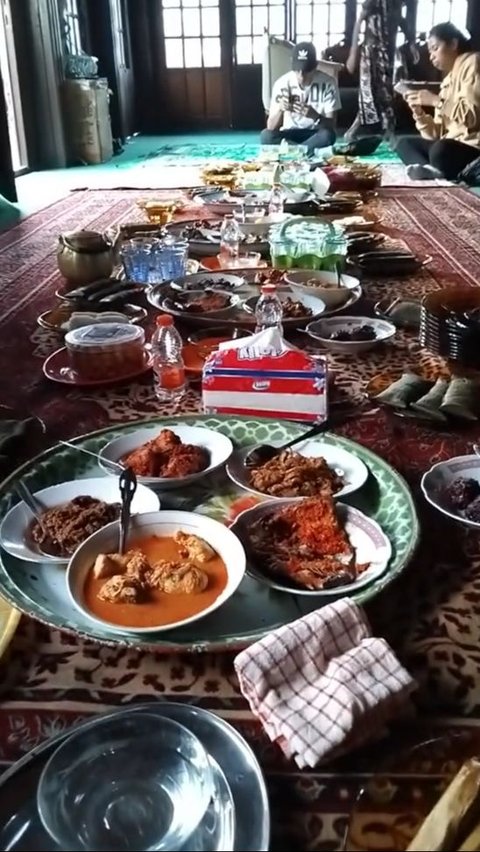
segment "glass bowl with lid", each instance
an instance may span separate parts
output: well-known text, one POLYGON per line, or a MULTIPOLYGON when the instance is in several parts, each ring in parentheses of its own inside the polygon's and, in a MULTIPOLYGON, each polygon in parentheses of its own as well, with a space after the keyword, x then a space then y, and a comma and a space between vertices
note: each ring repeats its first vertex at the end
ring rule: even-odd
POLYGON ((114 323, 98 323, 75 329, 65 335, 65 344, 69 354, 69 359, 72 367, 80 378, 86 380, 113 380, 141 371, 145 364, 145 333, 142 328, 128 324, 114 323))

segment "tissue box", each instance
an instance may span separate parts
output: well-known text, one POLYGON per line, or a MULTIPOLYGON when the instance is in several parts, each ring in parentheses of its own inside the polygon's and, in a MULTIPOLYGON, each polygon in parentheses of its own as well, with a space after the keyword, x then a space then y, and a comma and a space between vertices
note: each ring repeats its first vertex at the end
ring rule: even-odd
POLYGON ((328 386, 327 363, 325 359, 312 357, 284 341, 277 329, 268 329, 253 336, 220 344, 218 351, 212 353, 204 365, 202 383, 203 405, 205 412, 242 415, 250 415, 316 423, 325 421, 328 411, 327 390, 328 386))

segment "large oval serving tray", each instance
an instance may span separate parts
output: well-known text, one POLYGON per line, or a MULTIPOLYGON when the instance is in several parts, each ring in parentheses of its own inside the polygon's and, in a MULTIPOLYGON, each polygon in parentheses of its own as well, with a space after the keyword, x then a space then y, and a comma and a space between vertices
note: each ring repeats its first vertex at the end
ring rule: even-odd
MULTIPOLYGON (((274 591, 250 577, 245 577, 235 595, 216 612, 188 627, 149 636, 145 642, 129 631, 113 633, 80 613, 71 602, 67 592, 64 569, 43 563, 34 564, 23 562, 0 551, 0 594, 20 610, 44 623, 103 643, 146 648, 164 652, 183 651, 231 650, 245 647, 275 629, 322 605, 318 598, 311 600, 274 591)), ((419 526, 411 493, 403 478, 386 462, 367 449, 347 439, 326 433, 323 439, 351 452, 364 461, 370 471, 365 487, 345 500, 376 520, 392 543, 393 555, 385 574, 350 597, 360 602, 367 601, 383 589, 405 568, 413 553, 419 537, 419 526)), ((305 427, 290 422, 216 415, 187 415, 176 418, 159 418, 101 430, 76 439, 75 443, 97 454, 108 441, 144 426, 158 427, 158 431, 174 422, 209 428, 224 433, 239 447, 263 443, 282 444, 305 431, 305 427)), ((18 500, 14 491, 15 480, 22 477, 33 491, 67 480, 103 475, 97 463, 86 455, 64 445, 54 447, 23 466, 0 485, 0 514, 4 515, 18 500)), ((251 505, 251 496, 235 486, 222 470, 183 490, 164 492, 161 497, 163 507, 203 513, 224 522, 229 522, 241 511, 251 505)))
MULTIPOLYGON (((164 701, 147 703, 107 714, 103 718, 113 717, 121 713, 133 713, 146 710, 160 717, 168 717, 188 727, 201 741, 209 753, 223 770, 232 794, 235 810, 235 839, 233 849, 237 852, 264 852, 269 849, 270 829, 270 816, 267 792, 261 768, 249 746, 243 738, 231 725, 209 711, 186 704, 164 701)), ((0 777, 0 849, 34 851, 61 850, 44 830, 36 813, 35 797, 38 780, 48 758, 73 730, 92 725, 93 720, 88 720, 65 731, 41 744, 16 763, 0 777)))

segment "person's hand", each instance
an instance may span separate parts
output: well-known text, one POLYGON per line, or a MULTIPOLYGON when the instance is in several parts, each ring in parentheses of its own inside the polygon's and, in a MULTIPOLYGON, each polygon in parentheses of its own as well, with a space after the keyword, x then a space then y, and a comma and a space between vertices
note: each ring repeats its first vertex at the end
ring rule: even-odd
POLYGON ((291 109, 291 105, 289 97, 285 95, 280 98, 280 99, 278 103, 279 109, 280 109, 284 112, 292 110, 291 109))
POLYGON ((428 107, 436 107, 439 99, 438 95, 428 90, 419 90, 417 91, 409 91, 405 96, 406 101, 411 108, 415 107, 419 107, 423 108, 428 107))
POLYGON ((348 71, 351 75, 354 75, 356 71, 356 54, 352 51, 351 51, 346 61, 346 67, 348 71))
POLYGON ((414 117, 415 118, 419 118, 425 114, 423 109, 420 105, 410 104, 409 102, 409 106, 414 117))

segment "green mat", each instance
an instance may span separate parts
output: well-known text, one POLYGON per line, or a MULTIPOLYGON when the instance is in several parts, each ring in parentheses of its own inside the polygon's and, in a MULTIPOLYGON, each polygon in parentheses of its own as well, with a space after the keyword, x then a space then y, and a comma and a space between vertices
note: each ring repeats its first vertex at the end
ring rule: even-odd
MULTIPOLYGON (((151 150, 140 153, 133 161, 142 162, 145 166, 150 165, 156 160, 160 166, 196 166, 205 161, 217 159, 239 162, 245 162, 256 158, 262 149, 260 143, 210 142, 205 140, 176 144, 162 144, 151 150)), ((399 162, 397 155, 390 148, 387 143, 382 143, 373 156, 360 158, 365 161, 374 163, 399 162)), ((116 163, 118 169, 132 168, 132 159, 116 163)))

